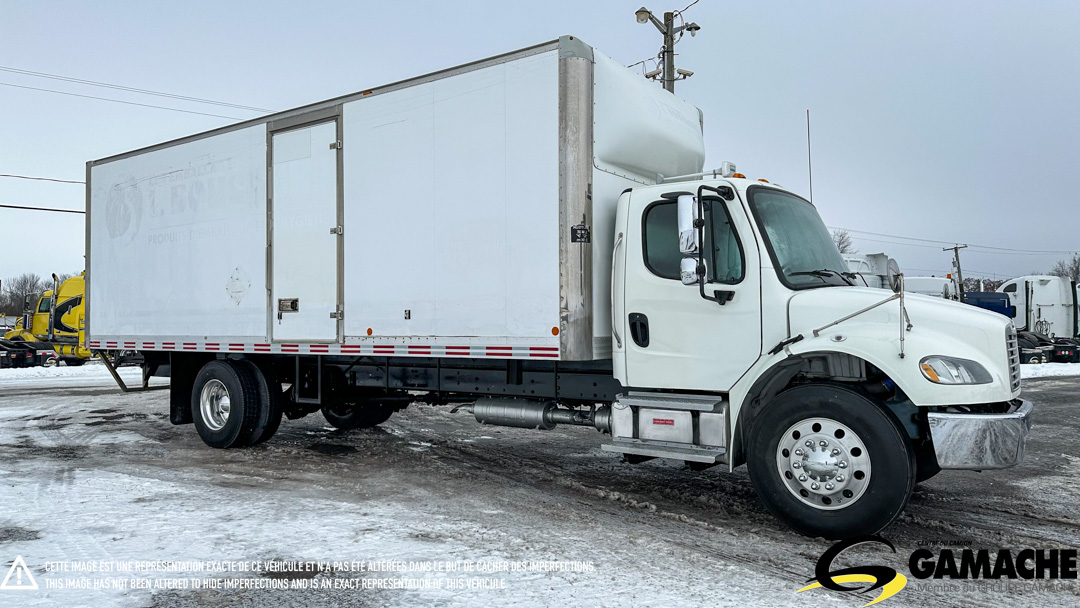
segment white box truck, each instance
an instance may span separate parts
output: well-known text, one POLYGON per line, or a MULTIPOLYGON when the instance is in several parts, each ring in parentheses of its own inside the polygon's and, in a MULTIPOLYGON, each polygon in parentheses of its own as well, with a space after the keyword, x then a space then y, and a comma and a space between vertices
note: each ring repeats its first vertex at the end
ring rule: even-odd
POLYGON ((270 439, 281 420, 319 412, 340 429, 377 425, 410 403, 456 404, 482 423, 546 430, 560 423, 592 427, 609 435, 602 448, 633 461, 666 457, 705 467, 746 465, 766 507, 798 532, 835 538, 878 531, 900 515, 916 483, 943 468, 986 470, 1014 466, 1023 455, 1033 405, 1021 399, 1015 335, 1007 318, 951 302, 854 286, 843 275, 845 264, 813 205, 780 187, 736 174, 730 164, 705 173, 700 110, 641 78, 572 36, 558 40, 458 67, 91 162, 87 166, 87 339, 90 349, 128 348, 144 353, 146 375, 169 375, 172 423, 192 424, 210 447, 237 448, 270 439))

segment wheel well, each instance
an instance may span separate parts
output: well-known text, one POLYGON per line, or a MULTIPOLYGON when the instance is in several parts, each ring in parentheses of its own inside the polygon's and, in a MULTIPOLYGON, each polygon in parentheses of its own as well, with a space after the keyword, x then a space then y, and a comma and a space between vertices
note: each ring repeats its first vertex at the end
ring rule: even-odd
POLYGON ((734 429, 731 459, 732 467, 745 463, 746 434, 754 419, 775 396, 786 390, 795 386, 814 383, 834 383, 854 389, 880 402, 896 415, 912 440, 918 440, 929 436, 925 413, 914 405, 892 379, 874 365, 856 356, 838 352, 813 352, 789 356, 776 364, 759 377, 745 397, 734 429))

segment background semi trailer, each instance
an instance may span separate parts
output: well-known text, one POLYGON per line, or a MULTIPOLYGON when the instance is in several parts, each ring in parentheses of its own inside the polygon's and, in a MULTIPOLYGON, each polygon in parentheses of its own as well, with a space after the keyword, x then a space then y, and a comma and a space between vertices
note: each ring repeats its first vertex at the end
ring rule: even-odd
POLYGON ((538 429, 571 423, 607 433, 602 448, 634 462, 659 457, 730 469, 745 463, 761 499, 777 517, 803 534, 842 537, 880 530, 901 513, 916 482, 944 468, 989 469, 1013 466, 1022 458, 1032 405, 1021 399, 1017 348, 1009 320, 972 307, 898 292, 903 277, 888 276, 895 293, 851 285, 841 256, 812 204, 782 188, 735 174, 733 165, 703 173, 702 113, 569 35, 536 47, 87 163, 87 340, 91 349, 132 348, 145 354, 144 373, 169 374, 171 421, 194 426, 210 447, 242 447, 271 438, 281 421, 319 411, 338 428, 372 427, 410 403, 453 404, 483 423, 538 429))

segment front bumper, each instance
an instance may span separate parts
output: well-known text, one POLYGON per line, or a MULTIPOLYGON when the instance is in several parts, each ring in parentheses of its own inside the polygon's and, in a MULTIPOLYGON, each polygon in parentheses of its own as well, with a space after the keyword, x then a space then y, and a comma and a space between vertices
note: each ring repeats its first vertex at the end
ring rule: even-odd
POLYGON ((1029 401, 1016 399, 1008 412, 999 414, 953 413, 928 413, 928 422, 938 464, 943 469, 986 470, 1008 468, 1019 464, 1023 459, 1027 435, 1031 427, 1033 404, 1029 401))

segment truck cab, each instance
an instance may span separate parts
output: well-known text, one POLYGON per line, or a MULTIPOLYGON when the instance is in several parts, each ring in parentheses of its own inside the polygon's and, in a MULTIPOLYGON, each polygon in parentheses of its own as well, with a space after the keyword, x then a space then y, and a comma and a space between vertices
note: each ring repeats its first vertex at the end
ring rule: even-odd
POLYGON ((733 175, 729 178, 671 182, 624 191, 619 201, 612 272, 613 366, 615 378, 625 387, 635 387, 622 412, 613 411, 612 450, 643 457, 715 456, 733 468, 745 462, 764 503, 791 526, 810 535, 835 535, 837 527, 879 529, 874 520, 891 519, 906 502, 911 486, 944 468, 985 470, 1013 466, 1022 458, 1032 405, 1020 399, 1019 360, 1014 329, 1007 318, 955 302, 902 292, 902 276, 889 277, 895 293, 856 285, 814 205, 775 185, 733 175), (684 405, 687 415, 669 415, 673 386, 684 403, 703 395, 719 395, 711 408, 684 405), (711 430, 718 422, 726 425, 720 438, 711 430))

